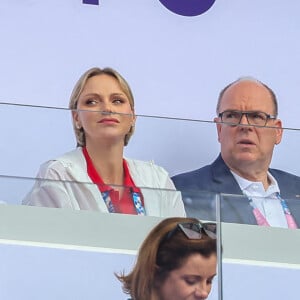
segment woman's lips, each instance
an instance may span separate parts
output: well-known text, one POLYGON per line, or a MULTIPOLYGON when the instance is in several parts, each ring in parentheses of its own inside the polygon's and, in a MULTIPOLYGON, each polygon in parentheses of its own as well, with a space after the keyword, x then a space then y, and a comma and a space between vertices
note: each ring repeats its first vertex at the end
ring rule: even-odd
POLYGON ((113 118, 104 118, 99 121, 97 122, 100 123, 119 123, 119 121, 117 119, 113 118))

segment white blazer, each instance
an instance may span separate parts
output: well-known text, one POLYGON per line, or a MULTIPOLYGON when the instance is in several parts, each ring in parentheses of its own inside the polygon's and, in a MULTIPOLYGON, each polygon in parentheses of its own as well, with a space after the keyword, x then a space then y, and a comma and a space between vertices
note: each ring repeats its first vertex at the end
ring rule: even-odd
MULTIPOLYGON (((23 201, 24 205, 64 208, 79 210, 91 210, 95 211, 108 212, 108 211, 98 187, 92 182, 88 175, 86 161, 82 152, 82 147, 78 148, 55 159, 42 164, 37 175, 36 181, 32 189, 23 201)), ((150 162, 127 159, 130 174, 136 186, 141 189, 144 199, 146 215, 150 216, 167 217, 175 216, 182 217, 186 216, 183 203, 180 192, 176 190, 174 185, 165 169, 150 162)))

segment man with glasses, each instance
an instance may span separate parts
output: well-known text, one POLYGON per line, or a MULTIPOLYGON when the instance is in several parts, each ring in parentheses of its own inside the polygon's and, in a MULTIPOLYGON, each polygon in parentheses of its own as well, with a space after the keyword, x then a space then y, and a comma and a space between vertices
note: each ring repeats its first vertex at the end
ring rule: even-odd
POLYGON ((275 93, 265 84, 253 78, 239 78, 225 87, 220 93, 217 106, 217 116, 214 120, 217 126, 218 140, 221 146, 221 152, 219 156, 212 164, 188 173, 180 174, 172 178, 177 189, 181 190, 186 204, 187 213, 189 216, 189 206, 203 211, 194 210, 197 217, 204 218, 210 215, 206 212, 213 209, 212 201, 201 197, 201 191, 207 191, 216 193, 242 195, 243 197, 226 196, 222 194, 221 211, 221 220, 229 222, 255 224, 288 228, 297 228, 300 223, 300 206, 297 201, 289 199, 300 197, 300 177, 283 171, 269 168, 271 161, 274 147, 281 142, 283 130, 281 120, 277 118, 278 112, 278 106, 275 93))

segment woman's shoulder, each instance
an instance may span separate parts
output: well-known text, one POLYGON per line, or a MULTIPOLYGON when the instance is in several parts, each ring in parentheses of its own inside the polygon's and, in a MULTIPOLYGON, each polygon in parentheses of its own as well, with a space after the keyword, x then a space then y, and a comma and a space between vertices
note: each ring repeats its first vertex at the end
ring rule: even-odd
POLYGON ((82 149, 79 147, 73 150, 56 157, 45 162, 40 166, 40 172, 46 172, 50 170, 55 170, 59 171, 63 169, 68 168, 84 167, 85 163, 85 161, 82 153, 82 149))
POLYGON ((125 158, 125 159, 128 164, 130 169, 146 169, 144 170, 150 169, 162 172, 166 172, 166 171, 163 167, 156 164, 155 164, 153 160, 147 161, 139 160, 135 159, 125 158))
POLYGON ((58 156, 45 162, 45 164, 54 163, 59 162, 63 164, 73 163, 77 163, 79 161, 83 159, 82 149, 83 148, 79 147, 75 149, 58 156))
POLYGON ((140 185, 146 185, 154 180, 156 183, 156 181, 160 182, 160 181, 164 182, 169 176, 168 172, 161 166, 157 165, 152 161, 145 161, 133 159, 129 159, 125 158, 126 162, 127 161, 130 172, 133 177, 135 181, 138 181, 140 185))

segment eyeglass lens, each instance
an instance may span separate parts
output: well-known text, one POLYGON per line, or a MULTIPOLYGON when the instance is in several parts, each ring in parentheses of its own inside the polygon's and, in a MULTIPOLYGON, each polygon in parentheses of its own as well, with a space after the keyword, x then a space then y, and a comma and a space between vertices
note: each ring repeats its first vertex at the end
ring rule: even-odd
POLYGON ((265 126, 267 122, 268 118, 267 114, 263 112, 251 112, 231 111, 226 111, 221 114, 221 118, 223 122, 234 124, 240 124, 242 118, 245 114, 249 125, 254 125, 265 126))
POLYGON ((208 236, 214 239, 216 239, 217 238, 216 233, 217 225, 214 223, 204 223, 203 225, 203 229, 208 236))
POLYGON ((179 227, 183 232, 189 239, 201 239, 202 237, 202 230, 204 231, 206 235, 213 239, 216 239, 216 224, 214 223, 205 223, 201 224, 189 223, 182 223, 177 225, 179 226, 179 227))

